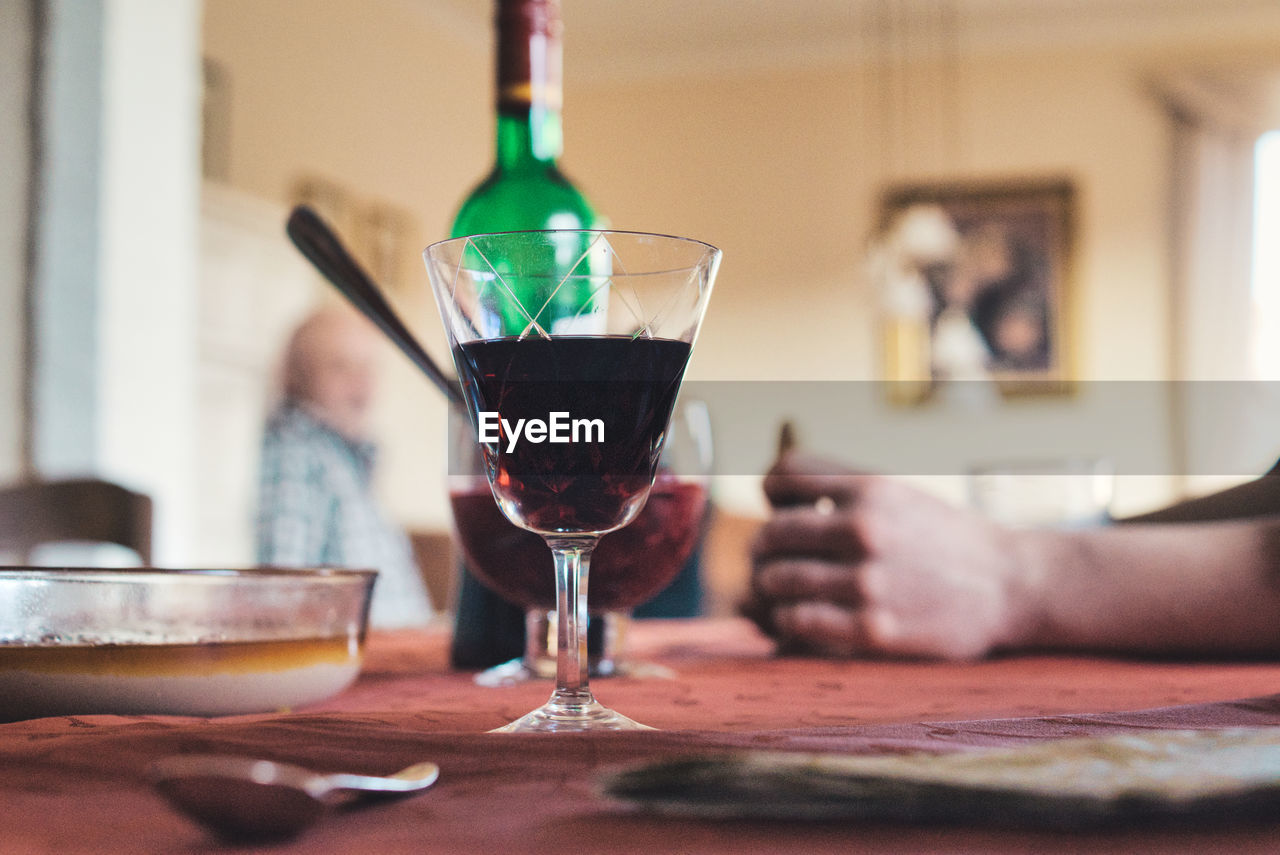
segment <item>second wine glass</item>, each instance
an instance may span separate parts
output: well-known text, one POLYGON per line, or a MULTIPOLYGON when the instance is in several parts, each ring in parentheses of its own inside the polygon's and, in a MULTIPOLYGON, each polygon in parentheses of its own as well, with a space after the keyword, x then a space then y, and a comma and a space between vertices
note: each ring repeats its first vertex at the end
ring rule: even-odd
MULTIPOLYGON (((592 582, 588 598, 590 671, 592 677, 625 676, 639 678, 673 676, 661 666, 635 659, 627 648, 631 611, 663 592, 680 576, 679 594, 695 589, 699 580, 694 566, 692 585, 682 576, 707 527, 713 437, 708 409, 703 400, 679 399, 670 421, 655 482, 645 506, 630 525, 604 536, 592 558, 592 582)), ((476 683, 490 687, 510 686, 533 679, 554 679, 556 664, 555 590, 552 559, 542 538, 511 523, 496 505, 483 470, 483 462, 465 412, 451 412, 449 496, 455 537, 470 570, 484 585, 506 601, 524 609, 525 644, 522 656, 477 673, 476 683)), ((696 609, 697 603, 680 596, 677 607, 696 609)))

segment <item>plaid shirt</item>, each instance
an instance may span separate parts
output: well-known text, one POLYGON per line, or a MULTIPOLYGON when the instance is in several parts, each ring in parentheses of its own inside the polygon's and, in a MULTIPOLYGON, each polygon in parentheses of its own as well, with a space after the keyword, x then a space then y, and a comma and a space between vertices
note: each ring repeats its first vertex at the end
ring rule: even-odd
POLYGON ((426 623, 431 613, 430 602, 405 533, 384 516, 371 488, 376 449, 371 444, 351 442, 295 404, 286 402, 271 415, 264 435, 260 467, 259 500, 256 524, 258 562, 278 566, 331 566, 379 570, 371 611, 371 623, 382 628, 426 623))

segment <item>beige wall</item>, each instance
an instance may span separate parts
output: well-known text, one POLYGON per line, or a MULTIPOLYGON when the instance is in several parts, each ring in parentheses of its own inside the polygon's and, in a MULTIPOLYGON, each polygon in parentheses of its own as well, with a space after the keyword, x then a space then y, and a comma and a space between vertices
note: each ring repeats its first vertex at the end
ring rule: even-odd
MULTIPOLYGON (((1092 381, 1172 379, 1170 314, 1171 128, 1154 88, 1174 71, 1269 67, 1280 73, 1280 25, 1270 13, 1253 28, 1209 32, 1153 45, 978 52, 960 61, 949 84, 959 106, 953 111, 937 108, 939 69, 926 66, 896 74, 919 91, 922 110, 882 116, 884 69, 851 63, 823 68, 731 74, 716 72, 596 87, 581 83, 568 96, 576 111, 568 128, 568 164, 618 227, 679 231, 714 241, 725 250, 725 262, 690 376, 701 379, 876 379, 880 376, 875 291, 863 274, 861 252, 877 218, 877 196, 887 183, 1067 177, 1076 185, 1076 218, 1068 330, 1078 377, 1092 381), (897 132, 883 149, 885 123, 897 132)), ((1006 430, 987 444, 986 458, 1037 456, 1046 445, 1081 454, 1097 453, 1094 429, 1116 398, 1087 385, 1075 399, 1014 402, 1000 418, 1006 430)), ((721 462, 730 471, 764 467, 778 421, 795 415, 816 448, 858 462, 858 441, 815 414, 774 411, 762 400, 750 432, 759 460, 721 462)), ((1171 471, 1176 439, 1161 390, 1147 388, 1157 405, 1133 413, 1153 472, 1171 471)), ((1121 514, 1173 499, 1179 478, 1134 476, 1120 479, 1116 503, 1121 514)), ((940 428, 950 414, 902 411, 872 399, 881 433, 940 428)), ((727 478, 719 495, 739 507, 761 509, 756 484, 727 478)), ((924 477, 922 483, 957 499, 964 495, 960 478, 924 477)))
POLYGON ((1165 377, 1165 234, 1167 137, 1159 107, 1144 92, 1141 72, 1123 57, 1102 54, 978 59, 965 64, 959 80, 960 134, 952 163, 937 164, 937 136, 946 132, 924 116, 912 119, 913 135, 888 155, 876 150, 878 122, 865 72, 850 67, 689 82, 667 80, 575 92, 567 161, 618 227, 678 230, 715 242, 726 251, 720 283, 696 357, 698 377, 873 379, 878 375, 872 311, 875 297, 862 277, 862 252, 875 220, 877 195, 885 182, 1068 176, 1078 190, 1077 293, 1081 366, 1086 377, 1165 377))
POLYGON ((392 0, 308 0, 305 14, 291 0, 206 0, 204 51, 227 71, 231 93, 229 183, 239 190, 282 204, 289 202, 295 185, 301 178, 318 177, 345 187, 357 205, 385 204, 411 215, 395 297, 405 302, 410 320, 426 320, 422 335, 443 342, 436 317, 425 317, 426 277, 419 253, 426 243, 444 236, 456 204, 487 167, 492 143, 489 125, 491 77, 486 43, 471 29, 428 4, 392 0))
MULTIPOLYGON (((591 71, 567 61, 566 168, 618 227, 685 233, 719 244, 727 255, 691 375, 703 379, 871 379, 878 376, 874 297, 861 274, 861 259, 883 182, 939 178, 1070 177, 1078 190, 1073 331, 1081 376, 1096 379, 1167 379, 1169 370, 1168 270, 1169 136, 1164 116, 1147 88, 1151 70, 1178 65, 1194 46, 1194 63, 1275 56, 1280 34, 1275 15, 1263 9, 1263 23, 1197 40, 1136 50, 1120 46, 1044 53, 985 51, 960 62, 952 81, 960 109, 954 118, 912 115, 891 149, 882 150, 876 69, 849 62, 800 69, 735 73, 732 69, 593 84, 591 71)), ((310 170, 339 180, 358 192, 407 206, 419 220, 419 238, 405 258, 416 293, 402 298, 439 349, 438 326, 422 296, 416 246, 444 233, 456 202, 486 167, 490 151, 488 43, 484 35, 422 5, 393 0, 312 0, 304 17, 289 0, 208 0, 205 49, 229 69, 234 90, 232 184, 281 202, 296 174, 310 170)), ((415 521, 442 520, 438 403, 410 371, 397 366, 385 428, 391 461, 387 490, 400 515, 415 521)), ((1018 417, 1069 423, 1088 399, 1021 404, 1018 417)), ((1168 497, 1169 483, 1156 479, 1133 484, 1121 504, 1136 507, 1168 497)), ((759 509, 755 482, 729 479, 721 492, 732 505, 759 509)), ((760 463, 766 462, 775 415, 764 408, 759 429, 760 463)), ((1168 427, 1153 413, 1152 445, 1168 445, 1168 427)), ((836 436, 823 436, 818 444, 834 452, 849 451, 836 436)), ((888 423, 905 416, 886 409, 888 423)))
MULTIPOLYGON (((208 0, 205 5, 205 54, 222 65, 230 80, 230 182, 235 188, 284 206, 300 177, 319 177, 346 187, 359 204, 385 204, 407 211, 413 218, 402 256, 401 282, 391 295, 409 322, 441 359, 449 359, 418 251, 430 241, 444 236, 455 205, 486 167, 490 154, 490 62, 482 35, 435 11, 433 5, 387 0, 308 0, 305 15, 293 0, 208 0)), ((382 489, 398 515, 413 524, 439 524, 446 520, 444 489, 444 409, 438 396, 398 354, 389 353, 378 421, 384 441, 382 489)), ((283 243, 283 207, 279 240, 283 243)))
MULTIPOLYGON (((693 378, 871 380, 880 376, 874 290, 864 277, 862 252, 875 222, 878 193, 887 182, 1068 176, 1077 187, 1078 220, 1071 333, 1082 378, 1162 380, 1168 378, 1167 131, 1160 107, 1146 92, 1142 64, 1121 53, 981 57, 965 63, 957 82, 959 139, 942 141, 948 116, 913 115, 891 151, 880 151, 875 73, 852 67, 679 81, 665 80, 570 93, 576 110, 569 132, 569 160, 576 175, 620 227, 672 230, 702 237, 725 249, 725 261, 692 372, 693 378)), ((820 449, 858 461, 857 446, 813 413, 799 414, 801 430, 820 449)), ((1023 419, 1033 410, 1064 425, 1086 417, 1091 402, 1083 400, 1019 404, 1023 419)), ((1118 500, 1131 508, 1165 499, 1170 484, 1157 479, 1127 484, 1118 500)), ((749 464, 723 463, 737 469, 766 466, 772 429, 787 413, 771 413, 763 401, 755 439, 762 456, 749 464)), ((721 486, 732 502, 749 508, 757 495, 753 484, 734 481, 721 486)), ((925 411, 907 415, 883 405, 887 425, 941 418, 925 411)), ((1162 413, 1151 413, 1155 443, 1169 442, 1162 413)), ((958 496, 955 479, 928 479, 939 490, 958 496)), ((1018 456, 1019 449, 1005 445, 992 454, 1018 456)))
POLYGON ((685 234, 711 242, 724 249, 724 259, 691 376, 720 379, 856 378, 871 376, 867 299, 858 276, 859 248, 865 243, 875 185, 858 120, 862 112, 850 97, 857 77, 849 68, 697 80, 662 80, 598 89, 579 87, 566 93, 574 111, 567 120, 566 165, 616 227, 685 234))

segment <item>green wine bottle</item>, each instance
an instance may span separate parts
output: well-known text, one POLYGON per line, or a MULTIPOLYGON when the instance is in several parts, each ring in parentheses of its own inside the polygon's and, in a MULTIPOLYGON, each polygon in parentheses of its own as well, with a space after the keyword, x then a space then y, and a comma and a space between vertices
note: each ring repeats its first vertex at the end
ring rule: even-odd
MULTIPOLYGON (((561 171, 557 162, 563 151, 562 115, 562 23, 558 0, 496 0, 497 62, 495 161, 491 173, 465 198, 450 229, 454 237, 499 231, 596 229, 602 226, 591 204, 561 171)), ((509 333, 525 332, 523 321, 535 319, 544 330, 560 332, 592 332, 590 316, 603 308, 592 302, 588 283, 560 288, 554 292, 520 294, 531 318, 508 318, 509 333)), ((590 244, 580 235, 566 235, 551 262, 580 256, 590 244)))
MULTIPOLYGON (((493 170, 466 196, 454 220, 450 235, 456 237, 493 232, 527 230, 583 230, 603 227, 590 203, 560 170, 557 162, 562 153, 562 22, 558 0, 496 0, 496 149, 493 170)), ((481 584, 463 563, 450 663, 457 668, 486 668, 522 655, 525 645, 525 610, 507 602, 481 584)), ((533 293, 518 295, 543 329, 559 332, 592 332, 590 317, 602 308, 593 302, 587 285, 561 287, 547 303, 544 295, 533 293)), ((556 251, 578 258, 589 245, 580 234, 566 234, 564 244, 556 251)), ((501 311, 508 334, 526 333, 528 317, 510 317, 510 311, 501 311)), ((600 621, 591 623, 593 648, 600 646, 600 621)))
POLYGON ((557 0, 496 0, 497 57, 496 120, 496 150, 494 168, 463 202, 451 227, 453 237, 487 232, 538 229, 596 229, 598 219, 590 203, 560 170, 557 162, 563 150, 562 118, 562 23, 557 0))

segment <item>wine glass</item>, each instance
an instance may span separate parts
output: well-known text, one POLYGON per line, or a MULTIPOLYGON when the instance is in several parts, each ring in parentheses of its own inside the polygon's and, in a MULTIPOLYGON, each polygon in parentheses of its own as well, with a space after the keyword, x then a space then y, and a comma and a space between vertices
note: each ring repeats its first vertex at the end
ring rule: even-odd
MULTIPOLYGON (((662 666, 629 658, 626 647, 631 610, 653 598, 679 576, 705 532, 712 458, 710 417, 704 401, 678 399, 669 424, 655 482, 645 506, 628 526, 604 536, 592 557, 592 582, 589 598, 589 676, 670 677, 672 672, 662 666)), ((471 573, 497 596, 524 609, 525 644, 522 656, 477 673, 475 683, 490 687, 510 686, 533 679, 553 679, 556 671, 556 621, 553 561, 542 538, 511 523, 497 507, 483 469, 483 462, 466 414, 459 411, 450 415, 450 458, 449 493, 455 537, 471 573)))
POLYGON ((717 248, 694 240, 635 232, 566 230, 498 233, 457 238, 433 244, 424 252, 432 287, 441 312, 494 499, 508 520, 543 537, 553 554, 557 618, 557 684, 547 703, 500 730, 507 732, 645 728, 598 703, 589 689, 586 649, 587 586, 591 556, 601 536, 627 525, 643 507, 654 481, 672 410, 722 255, 717 248))

